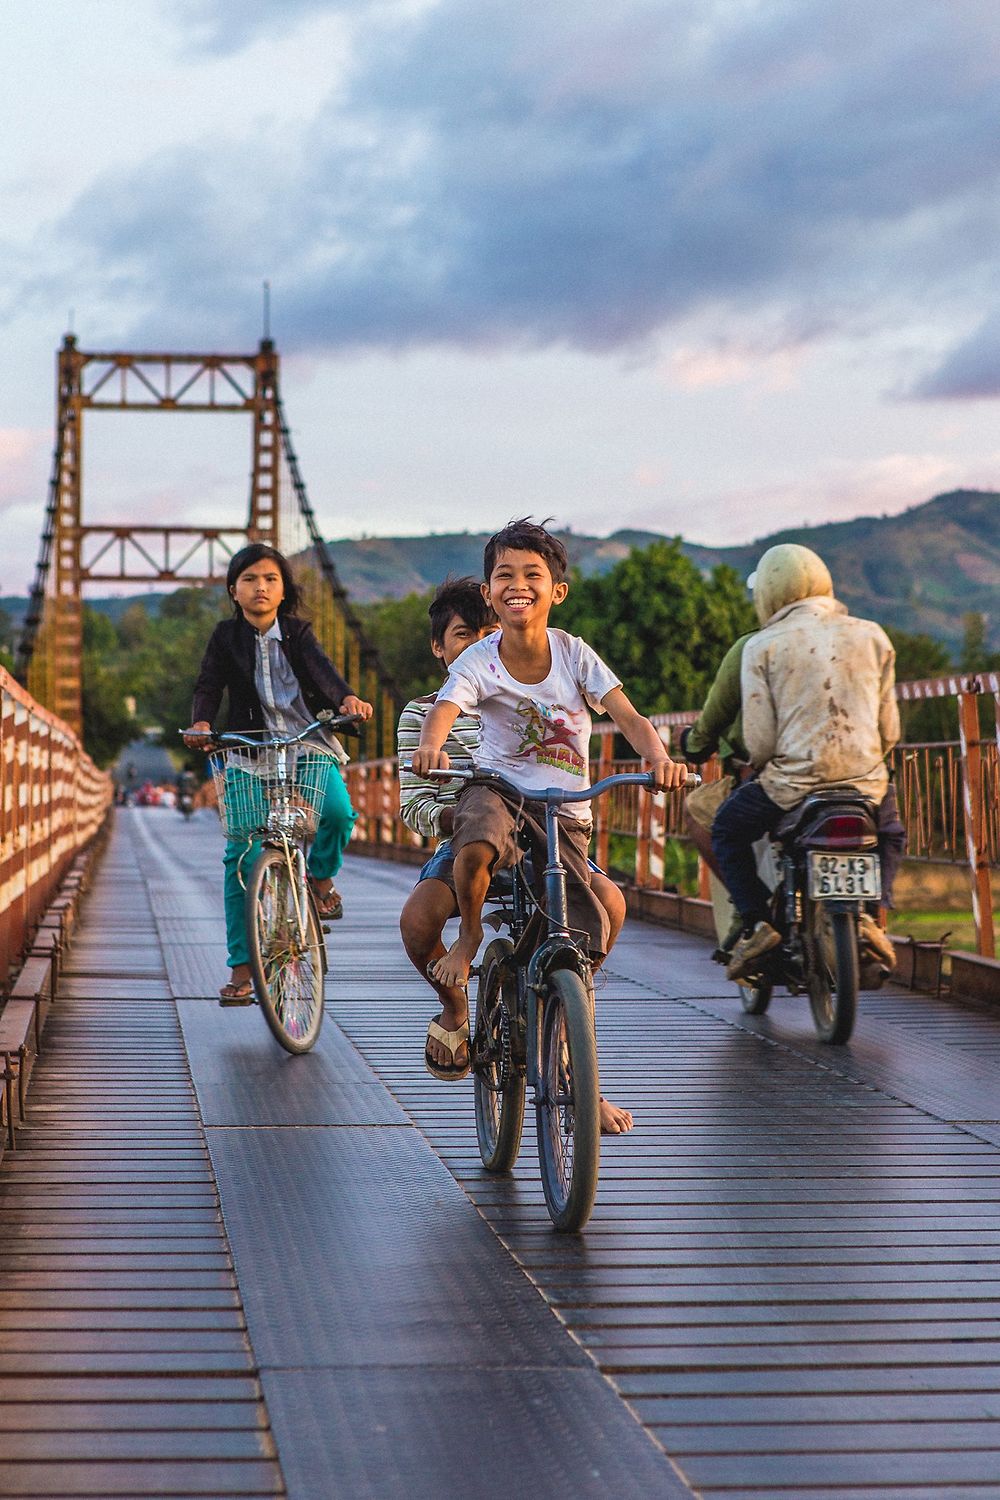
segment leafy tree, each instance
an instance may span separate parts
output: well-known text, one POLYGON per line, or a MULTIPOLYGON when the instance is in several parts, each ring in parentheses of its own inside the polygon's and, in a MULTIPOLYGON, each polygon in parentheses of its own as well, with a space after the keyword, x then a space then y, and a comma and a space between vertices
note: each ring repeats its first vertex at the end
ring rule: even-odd
MULTIPOLYGON (((947 647, 925 633, 913 633, 887 626, 887 632, 896 650, 896 682, 914 681, 942 676, 954 669, 947 647)), ((911 743, 941 742, 957 738, 957 723, 955 706, 952 700, 945 698, 900 702, 902 738, 911 743)))
POLYGON ((0 606, 0 663, 7 671, 12 672, 14 667, 15 635, 14 621, 9 611, 0 606))
POLYGON ((432 592, 411 594, 401 599, 392 599, 360 607, 358 612, 367 634, 377 649, 386 670, 395 683, 401 706, 412 698, 438 689, 442 680, 441 666, 430 650, 430 625, 427 610, 433 596, 432 592))
POLYGON ((85 748, 99 766, 108 766, 135 734, 135 722, 125 701, 129 692, 127 670, 121 660, 118 634, 108 617, 86 606, 83 615, 82 698, 85 748))
POLYGON ((144 727, 158 727, 168 749, 181 751, 177 730, 190 722, 192 690, 209 636, 220 617, 224 596, 221 590, 192 587, 178 590, 163 600, 158 617, 150 621, 148 634, 140 649, 133 656, 131 677, 140 720, 144 727))
POLYGON ((621 677, 626 692, 643 713, 699 708, 726 651, 738 636, 755 627, 757 621, 744 584, 733 568, 718 565, 707 578, 683 552, 679 540, 654 542, 648 549, 634 551, 605 574, 584 578, 574 575, 566 602, 553 614, 553 623, 585 638, 621 677))
POLYGON ((987 616, 979 612, 973 611, 963 615, 963 638, 959 664, 964 672, 972 673, 984 671, 995 671, 1000 665, 1000 652, 990 652, 988 647, 987 632, 987 616))
POLYGON ((129 605, 122 614, 118 624, 118 635, 122 645, 126 650, 133 651, 141 647, 150 639, 152 622, 143 601, 137 600, 129 605))

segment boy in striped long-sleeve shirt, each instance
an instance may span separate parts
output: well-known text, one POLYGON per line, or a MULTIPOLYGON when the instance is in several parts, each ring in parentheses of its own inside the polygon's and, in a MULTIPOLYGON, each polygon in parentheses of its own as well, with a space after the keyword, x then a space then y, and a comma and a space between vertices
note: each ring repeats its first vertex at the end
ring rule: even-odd
MULTIPOLYGON (((458 913, 448 838, 460 784, 430 781, 402 768, 418 746, 424 720, 437 695, 429 694, 408 703, 401 714, 397 730, 402 821, 416 832, 440 839, 437 849, 424 867, 400 917, 400 932, 409 958, 436 991, 442 1010, 430 1024, 425 1057, 429 1070, 444 1079, 465 1077, 469 1070, 468 1001, 464 989, 442 986, 428 974, 428 965, 446 952, 441 938, 446 922, 458 913)), ((448 579, 438 590, 430 606, 431 648, 447 670, 464 649, 496 628, 496 619, 475 578, 448 579)), ((463 714, 457 718, 448 738, 448 751, 454 766, 471 769, 480 731, 479 715, 463 714)))
MULTIPOLYGON (((431 783, 405 767, 418 746, 423 723, 436 699, 436 694, 430 693, 410 701, 403 710, 397 726, 397 748, 399 763, 400 809, 402 818, 408 827, 425 837, 446 838, 450 830, 450 818, 460 788, 458 783, 431 783)), ((472 769, 481 726, 478 714, 459 714, 449 736, 448 750, 451 766, 461 770, 472 769)), ((470 628, 463 621, 453 627, 453 633, 463 639, 470 628)), ((465 644, 480 638, 480 634, 470 634, 465 644)))

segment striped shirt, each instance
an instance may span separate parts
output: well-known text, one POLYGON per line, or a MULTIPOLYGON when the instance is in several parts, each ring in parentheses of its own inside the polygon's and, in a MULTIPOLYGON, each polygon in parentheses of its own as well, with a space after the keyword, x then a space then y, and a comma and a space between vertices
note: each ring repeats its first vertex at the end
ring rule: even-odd
MULTIPOLYGON (((443 783, 437 779, 429 780, 403 769, 403 762, 409 760, 418 747, 424 722, 436 699, 436 694, 429 694, 410 701, 402 711, 397 728, 397 747, 399 760, 400 808, 402 819, 407 826, 423 836, 441 838, 441 820, 445 809, 455 805, 462 783, 443 783)), ((448 754, 451 765, 459 769, 472 769, 480 735, 480 721, 478 715, 464 712, 459 714, 442 748, 448 754)))

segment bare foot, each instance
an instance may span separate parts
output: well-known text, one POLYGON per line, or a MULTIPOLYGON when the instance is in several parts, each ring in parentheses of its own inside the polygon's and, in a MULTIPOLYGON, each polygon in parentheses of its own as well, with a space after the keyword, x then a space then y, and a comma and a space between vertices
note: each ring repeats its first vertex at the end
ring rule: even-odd
POLYGON ((483 937, 481 926, 476 934, 465 935, 460 932, 459 937, 447 952, 428 967, 428 972, 441 988, 459 988, 464 990, 468 984, 472 965, 483 937))
MULTIPOLYGON (((444 1031, 457 1031, 470 1019, 466 993, 460 989, 440 994, 442 1010, 436 1020, 444 1031)), ((437 1066, 444 1067, 453 1066, 464 1067, 468 1059, 468 1043, 459 1043, 453 1056, 444 1043, 429 1035, 426 1043, 427 1054, 437 1066)))
POLYGON ((600 1101, 600 1123, 601 1133, 614 1135, 628 1133, 633 1127, 633 1117, 630 1111, 618 1107, 602 1097, 600 1101))

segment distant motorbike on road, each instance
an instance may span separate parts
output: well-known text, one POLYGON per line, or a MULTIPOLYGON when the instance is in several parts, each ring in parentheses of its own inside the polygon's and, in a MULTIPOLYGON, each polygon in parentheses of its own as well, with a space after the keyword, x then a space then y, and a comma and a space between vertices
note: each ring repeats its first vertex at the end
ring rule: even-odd
POLYGON ((176 803, 177 810, 181 813, 186 821, 193 816, 195 809, 195 797, 196 785, 194 776, 185 771, 178 780, 176 803))
POLYGON ((743 1011, 761 1016, 767 1009, 776 985, 783 985, 791 995, 807 992, 819 1040, 836 1045, 849 1040, 855 1023, 859 982, 858 920, 862 911, 881 897, 881 871, 878 853, 877 808, 860 794, 844 788, 828 788, 815 792, 785 816, 772 835, 780 878, 773 895, 770 920, 782 936, 782 943, 761 957, 759 972, 741 981, 743 1011))

